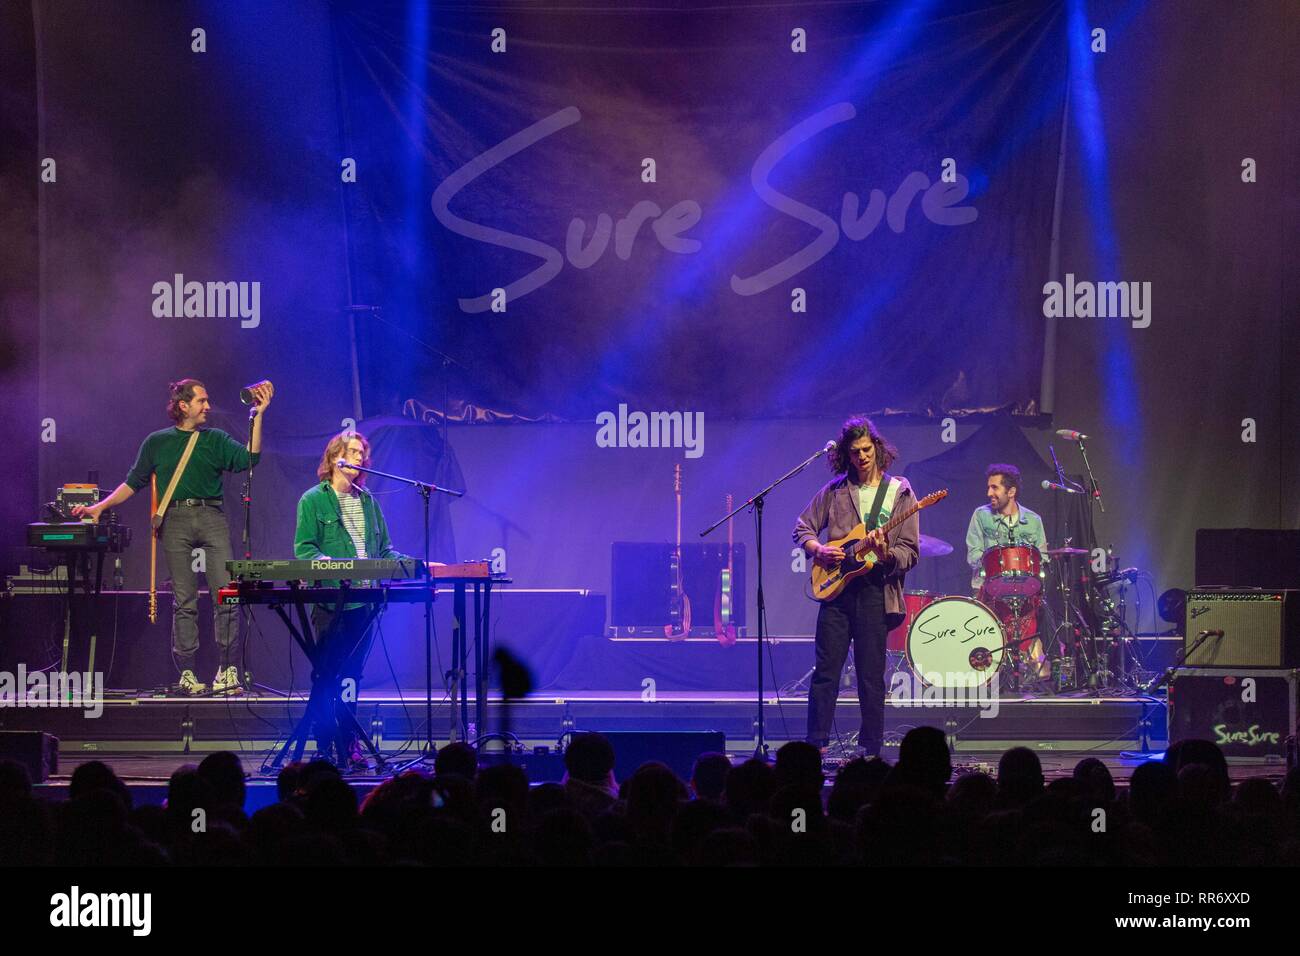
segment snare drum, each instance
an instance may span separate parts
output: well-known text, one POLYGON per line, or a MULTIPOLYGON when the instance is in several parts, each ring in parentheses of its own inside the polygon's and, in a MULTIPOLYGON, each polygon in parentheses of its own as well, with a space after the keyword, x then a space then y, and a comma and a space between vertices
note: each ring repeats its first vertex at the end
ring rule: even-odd
POLYGON ((983 591, 993 598, 1016 597, 1029 597, 1039 594, 1042 589, 1041 555, 1035 547, 1019 545, 1006 546, 994 546, 984 552, 981 562, 985 577, 983 591))
POLYGON ((962 597, 946 597, 927 604, 912 620, 907 637, 907 660, 915 674, 928 686, 978 688, 990 682, 1002 662, 1005 641, 1002 625, 990 609, 974 599, 962 597))
POLYGON ((906 652, 907 635, 912 622, 917 614, 924 608, 941 597, 940 593, 921 590, 911 590, 904 593, 905 616, 903 621, 888 633, 886 651, 901 654, 906 652))

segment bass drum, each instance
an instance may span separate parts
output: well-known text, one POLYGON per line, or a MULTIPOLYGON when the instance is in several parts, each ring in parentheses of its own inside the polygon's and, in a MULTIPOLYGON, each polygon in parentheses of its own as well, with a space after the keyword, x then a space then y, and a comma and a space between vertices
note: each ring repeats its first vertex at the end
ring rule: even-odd
POLYGON ((942 593, 919 590, 909 590, 904 593, 904 602, 905 618, 900 624, 888 632, 886 646, 887 651, 902 655, 906 653, 907 634, 912 622, 920 611, 942 597, 942 593))
POLYGON ((907 660, 914 673, 926 686, 977 688, 989 683, 1002 663, 1005 639, 1002 624, 989 608, 974 599, 963 597, 946 597, 929 604, 913 618, 907 634, 907 660))

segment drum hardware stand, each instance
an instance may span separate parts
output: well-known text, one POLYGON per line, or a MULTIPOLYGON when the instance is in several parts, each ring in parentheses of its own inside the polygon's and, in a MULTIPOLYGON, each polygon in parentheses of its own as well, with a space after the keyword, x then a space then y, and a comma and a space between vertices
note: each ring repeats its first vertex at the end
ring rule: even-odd
POLYGON ((1020 634, 1021 626, 1019 613, 1022 600, 1018 595, 1004 599, 1012 611, 1012 640, 1006 644, 1007 650, 1006 658, 1009 662, 1010 691, 1015 694, 1021 690, 1023 658, 1023 641, 1020 634))
POLYGON ((766 760, 768 749, 765 737, 763 695, 763 656, 765 648, 766 626, 765 605, 763 585, 763 507, 767 495, 779 485, 800 472, 815 460, 825 454, 834 445, 830 443, 823 447, 698 534, 702 539, 740 511, 748 509, 754 513, 756 526, 755 546, 757 565, 756 597, 758 622, 756 646, 757 672, 756 697, 755 745, 754 756, 766 760))
MULTIPOLYGON (((1089 675, 1095 671, 1094 663, 1089 654, 1086 640, 1087 626, 1072 597, 1067 562, 1077 555, 1061 555, 1055 564, 1059 582, 1057 588, 1061 601, 1062 615, 1053 628, 1051 640, 1056 647, 1064 647, 1068 649, 1065 655, 1072 663, 1069 690, 1079 690, 1079 671, 1075 657, 1081 658, 1085 669, 1089 675)), ((1065 538, 1064 548, 1071 547, 1073 536, 1065 538)), ((1044 602, 1050 611, 1050 603, 1044 602)))

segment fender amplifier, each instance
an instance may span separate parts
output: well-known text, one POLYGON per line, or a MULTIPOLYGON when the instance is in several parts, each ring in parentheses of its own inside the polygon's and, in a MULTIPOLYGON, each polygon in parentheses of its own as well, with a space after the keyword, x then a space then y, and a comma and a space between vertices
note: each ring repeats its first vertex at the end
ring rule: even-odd
POLYGON ((1295 591, 1200 590, 1187 593, 1185 613, 1185 646, 1190 649, 1200 633, 1208 630, 1224 632, 1221 637, 1211 636, 1186 657, 1187 666, 1227 667, 1300 667, 1300 612, 1295 591))

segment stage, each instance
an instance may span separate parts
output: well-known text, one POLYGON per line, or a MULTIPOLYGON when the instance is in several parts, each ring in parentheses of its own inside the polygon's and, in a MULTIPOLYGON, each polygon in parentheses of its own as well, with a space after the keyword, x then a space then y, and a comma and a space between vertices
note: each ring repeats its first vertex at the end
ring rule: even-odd
MULTIPOLYGON (((48 799, 63 800, 74 769, 92 759, 107 762, 130 788, 137 803, 162 803, 171 773, 221 749, 238 754, 248 775, 247 813, 276 801, 276 770, 271 764, 277 745, 301 713, 306 701, 262 694, 220 699, 114 695, 105 699, 103 715, 91 725, 76 711, 7 710, 0 712, 4 729, 44 729, 60 737, 59 770, 38 788, 48 799)), ((1166 747, 1165 700, 1161 698, 1069 696, 999 699, 997 714, 981 718, 977 707, 935 706, 933 701, 902 699, 886 706, 886 743, 881 756, 893 764, 902 734, 915 725, 938 726, 949 735, 955 772, 982 771, 996 777, 998 758, 1006 749, 1022 745, 1037 752, 1047 781, 1071 776, 1077 762, 1091 756, 1104 762, 1121 789, 1141 762, 1158 757, 1166 747), (1142 723, 1148 724, 1148 756, 1142 756, 1142 723)), ((727 754, 735 764, 753 755, 756 700, 741 693, 665 693, 648 702, 632 692, 582 692, 533 696, 510 704, 509 724, 518 740, 509 758, 499 737, 481 748, 485 764, 512 760, 527 768, 532 784, 559 779, 564 767, 557 746, 566 730, 678 732, 720 730, 725 734, 727 754)), ((423 737, 423 695, 413 688, 398 695, 362 695, 359 714, 394 768, 419 756, 423 737)), ((764 698, 768 744, 773 754, 786 740, 802 738, 806 706, 802 697, 764 698)), ((1257 777, 1280 783, 1287 770, 1283 761, 1229 759, 1229 771, 1234 782, 1257 777)), ((447 743, 451 706, 444 700, 435 702, 435 745, 447 743)), ((845 695, 838 703, 837 726, 845 731, 855 726, 857 701, 845 695)), ((383 774, 348 776, 360 799, 386 778, 383 774)), ((489 727, 499 732, 506 711, 503 702, 488 700, 489 727)), ((833 748, 825 766, 829 788, 839 764, 833 748)), ((304 760, 315 752, 309 744, 304 760)))

